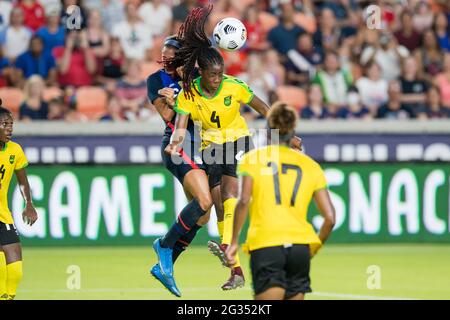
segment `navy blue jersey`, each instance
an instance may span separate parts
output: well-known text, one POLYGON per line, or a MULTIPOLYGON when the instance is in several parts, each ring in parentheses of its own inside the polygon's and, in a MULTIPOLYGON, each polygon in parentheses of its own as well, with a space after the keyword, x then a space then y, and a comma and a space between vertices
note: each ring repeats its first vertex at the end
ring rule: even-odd
MULTIPOLYGON (((175 98, 181 90, 181 87, 179 83, 182 79, 180 77, 172 78, 163 68, 148 77, 147 82, 147 91, 149 100, 153 103, 158 98, 162 98, 162 96, 158 94, 158 90, 165 88, 173 88, 175 92, 175 98)), ((176 114, 175 113, 170 122, 166 122, 166 128, 164 134, 165 135, 171 136, 174 127, 176 114)))

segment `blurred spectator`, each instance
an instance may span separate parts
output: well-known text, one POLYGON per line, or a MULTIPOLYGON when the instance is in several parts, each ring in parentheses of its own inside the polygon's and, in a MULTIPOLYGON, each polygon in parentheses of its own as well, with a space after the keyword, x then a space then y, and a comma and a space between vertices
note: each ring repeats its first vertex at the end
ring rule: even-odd
POLYGON ((267 71, 271 73, 274 76, 276 83, 277 86, 286 84, 285 83, 286 73, 284 68, 280 61, 280 58, 276 51, 272 49, 269 50, 264 53, 264 65, 267 71))
POLYGON ((226 74, 234 76, 236 76, 241 73, 245 71, 245 67, 247 59, 247 55, 246 51, 243 50, 231 51, 220 50, 222 57, 223 55, 225 66, 226 74))
POLYGON ((100 119, 100 121, 108 121, 121 122, 125 120, 121 106, 121 105, 118 99, 112 96, 109 100, 107 107, 107 114, 103 115, 100 119))
POLYGON ((123 76, 122 66, 125 62, 125 58, 120 42, 119 38, 111 37, 111 49, 107 57, 103 59, 100 65, 99 75, 97 78, 97 82, 107 86, 107 88, 111 88, 111 85, 115 85, 115 82, 123 76))
MULTIPOLYGON (((275 78, 271 73, 267 71, 262 59, 261 54, 253 53, 248 56, 248 60, 246 66, 246 72, 239 75, 238 74, 238 78, 244 81, 251 87, 255 94, 257 96, 266 103, 270 105, 270 97, 271 93, 275 91, 276 87, 276 82, 275 78)), ((250 120, 250 118, 255 118, 259 115, 251 109, 247 115, 251 116, 246 119, 250 120)))
POLYGON ((401 103, 401 96, 402 94, 401 89, 401 85, 398 80, 394 80, 389 83, 388 91, 389 97, 389 101, 384 105, 379 108, 377 114, 377 118, 390 119, 404 119, 413 118, 413 112, 406 106, 401 103))
POLYGON ((450 108, 450 52, 447 52, 444 57, 443 68, 443 72, 436 76, 435 81, 434 79, 434 84, 439 88, 441 97, 442 104, 447 108, 450 108))
POLYGON ((53 52, 56 59, 59 73, 58 82, 63 86, 71 85, 76 87, 85 86, 93 85, 93 77, 96 71, 96 62, 94 54, 90 48, 87 38, 86 31, 72 31, 67 34, 65 47, 61 47, 55 48, 53 52))
POLYGON ((439 46, 437 38, 435 33, 431 29, 427 29, 422 35, 421 42, 421 47, 417 49, 414 53, 418 67, 420 75, 425 79, 431 82, 433 77, 442 71, 443 54, 439 46))
POLYGON ((359 20, 357 0, 329 0, 325 1, 322 7, 322 11, 324 8, 328 8, 332 10, 334 15, 339 21, 339 25, 344 27, 357 27, 359 20))
POLYGON ((24 25, 26 26, 34 32, 36 31, 45 24, 45 12, 43 6, 35 0, 19 0, 17 6, 23 10, 24 14, 24 25))
POLYGON ((9 25, 10 15, 13 8, 11 1, 7 0, 0 0, 0 30, 1 30, 9 25))
POLYGON ((401 75, 400 80, 402 91, 402 96, 401 100, 403 104, 407 106, 415 115, 421 109, 423 109, 426 97, 426 92, 428 88, 428 84, 424 81, 418 78, 418 70, 417 66, 416 61, 413 57, 409 57, 403 61, 402 69, 402 77, 401 75))
POLYGON ((116 88, 114 92, 116 97, 125 113, 125 115, 128 120, 135 120, 143 117, 144 106, 147 96, 147 88, 146 81, 142 79, 140 70, 141 64, 140 60, 129 59, 126 64, 126 74, 122 79, 118 81, 116 88))
POLYGON ((281 12, 282 12, 279 24, 275 27, 269 31, 268 40, 271 44, 274 49, 284 56, 290 49, 296 49, 297 39, 300 34, 305 32, 302 28, 295 24, 294 19, 294 10, 293 5, 289 2, 284 2, 280 5, 281 7, 281 12))
POLYGON ((137 11, 137 7, 132 3, 128 3, 125 8, 126 10, 126 20, 115 25, 113 29, 112 35, 119 38, 126 57, 132 59, 144 60, 149 53, 153 45, 153 35, 145 24, 141 21, 137 11))
POLYGON ((435 32, 437 36, 440 48, 448 52, 450 51, 450 37, 449 26, 448 18, 444 12, 440 12, 435 15, 433 29, 435 32))
POLYGON ((88 38, 89 46, 92 50, 94 54, 99 61, 110 53, 110 38, 102 26, 102 18, 99 10, 94 9, 89 12, 88 19, 88 26, 86 31, 88 38))
POLYGON ((62 1, 60 0, 38 0, 38 1, 43 7, 45 12, 51 11, 55 11, 60 12, 62 7, 62 1))
POLYGON ((401 72, 401 61, 405 58, 409 56, 409 52, 407 48, 398 44, 396 38, 384 32, 379 38, 379 41, 375 41, 375 44, 364 49, 361 56, 361 63, 365 65, 373 60, 381 67, 382 73, 382 78, 389 81, 398 78, 401 72))
POLYGON ((3 51, 0 47, 0 87, 4 87, 7 86, 12 82, 11 78, 13 78, 13 70, 10 65, 9 60, 3 55, 3 51))
POLYGON ((246 45, 245 49, 251 51, 260 51, 267 50, 270 46, 267 41, 265 32, 259 20, 259 10, 257 4, 252 4, 247 7, 244 14, 243 18, 243 22, 247 30, 247 38, 246 45))
POLYGON ((357 88, 354 87, 349 89, 347 96, 347 106, 340 108, 337 114, 337 117, 343 119, 371 119, 371 114, 368 108, 364 106, 361 102, 361 98, 358 92, 357 88))
POLYGON ((300 117, 306 119, 325 119, 331 117, 324 103, 323 95, 321 89, 321 87, 317 84, 312 84, 309 90, 308 99, 308 105, 302 109, 301 108, 300 117))
POLYGON ((428 89, 427 94, 426 107, 420 110, 417 117, 420 119, 435 119, 450 118, 450 108, 445 108, 441 103, 439 88, 435 87, 436 86, 432 86, 428 89))
POLYGON ((119 0, 90 0, 85 3, 85 8, 90 10, 95 9, 101 12, 103 27, 105 31, 109 34, 111 34, 114 26, 115 25, 125 20, 125 14, 124 5, 125 1, 119 0))
POLYGON ((30 49, 18 57, 15 63, 16 73, 17 73, 16 78, 18 83, 22 83, 23 79, 27 79, 34 75, 38 75, 47 81, 46 82, 49 86, 58 84, 56 83, 57 76, 56 65, 54 57, 48 52, 44 51, 43 40, 38 36, 33 36, 30 42, 30 49))
POLYGON ((287 55, 288 59, 286 66, 287 76, 287 81, 289 85, 303 86, 307 84, 311 77, 316 71, 316 67, 323 62, 323 53, 321 49, 313 46, 312 36, 308 33, 304 33, 299 35, 297 42, 297 48, 289 51, 287 55))
POLYGON ((173 19, 172 28, 172 32, 170 33, 176 33, 179 28, 182 24, 192 9, 197 6, 197 0, 181 0, 180 3, 172 8, 172 15, 173 19))
POLYGON ((44 45, 44 51, 51 53, 53 49, 59 46, 63 46, 65 39, 65 28, 60 23, 60 17, 59 12, 55 9, 49 9, 46 13, 46 17, 47 21, 46 25, 39 29, 36 33, 43 41, 44 45))
POLYGON ((67 111, 67 107, 64 102, 65 101, 61 98, 57 98, 50 100, 48 103, 48 114, 47 119, 50 120, 64 120, 67 111))
POLYGON ((24 15, 22 9, 16 7, 11 11, 10 22, 10 26, 6 28, 0 32, 0 43, 3 48, 5 56, 11 61, 9 62, 14 62, 17 56, 27 51, 32 34, 31 30, 24 26, 23 22, 24 20, 24 15))
POLYGON ((20 107, 19 112, 19 116, 20 120, 24 121, 39 120, 46 120, 48 115, 48 105, 43 99, 43 93, 45 88, 45 84, 42 78, 38 75, 34 75, 27 80, 24 87, 24 95, 25 99, 20 107))
POLYGON ((408 11, 403 11, 400 18, 401 23, 400 24, 400 29, 394 33, 394 37, 395 36, 399 44, 405 47, 412 52, 420 46, 420 35, 414 28, 412 14, 408 11))
POLYGON ((148 27, 151 31, 154 36, 164 36, 169 35, 171 27, 172 19, 172 11, 169 5, 168 5, 162 0, 148 0, 143 2, 139 8, 139 15, 143 21, 148 27))
POLYGON ((366 76, 361 78, 356 81, 356 86, 360 94, 363 104, 368 107, 372 114, 372 115, 376 115, 377 111, 379 107, 387 102, 388 98, 388 82, 384 79, 381 78, 381 69, 379 65, 374 62, 370 62, 366 67, 366 76))
POLYGON ((319 27, 315 33, 313 38, 314 42, 314 46, 319 47, 322 51, 329 50, 333 50, 337 49, 339 40, 341 36, 341 29, 337 25, 336 18, 334 12, 330 8, 325 8, 320 12, 319 27))
POLYGON ((337 53, 332 51, 328 51, 325 56, 324 69, 318 72, 313 82, 321 86, 325 99, 325 103, 339 107, 346 106, 346 101, 347 91, 352 82, 352 75, 348 71, 341 69, 337 53))
POLYGON ((416 5, 415 9, 415 13, 413 17, 413 23, 414 27, 418 32, 422 32, 432 27, 434 16, 430 6, 428 2, 426 1, 419 1, 416 5))
POLYGON ((63 0, 63 5, 60 12, 61 20, 61 25, 66 28, 70 30, 76 30, 85 29, 87 25, 87 14, 84 5, 83 0, 63 0), (74 18, 72 15, 75 11, 73 11, 74 6, 79 7, 75 10, 80 10, 77 13, 77 17, 74 18))

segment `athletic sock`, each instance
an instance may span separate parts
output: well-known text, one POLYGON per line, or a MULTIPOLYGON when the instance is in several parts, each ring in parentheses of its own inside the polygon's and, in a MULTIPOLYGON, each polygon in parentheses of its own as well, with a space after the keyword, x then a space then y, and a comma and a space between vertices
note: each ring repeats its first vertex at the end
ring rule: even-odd
POLYGON ((220 243, 224 242, 223 241, 224 225, 224 221, 217 221, 217 225, 220 238, 220 243))
MULTIPOLYGON (((222 244, 224 244, 229 245, 231 242, 233 230, 234 220, 235 209, 238 201, 236 198, 230 198, 225 201, 223 205, 224 207, 224 212, 223 233, 223 237, 222 244)), ((236 254, 236 264, 232 266, 234 267, 232 268, 240 267, 240 261, 239 256, 240 255, 236 254)))
POLYGON ((183 251, 185 251, 195 237, 197 233, 201 228, 202 227, 196 224, 191 229, 188 233, 178 239, 173 248, 172 258, 173 264, 176 261, 183 251))
POLYGON ((6 300, 8 296, 7 294, 6 285, 7 276, 6 259, 5 255, 3 251, 1 251, 0 254, 0 300, 6 300))
POLYGON ((206 213, 200 206, 196 199, 194 199, 187 205, 183 209, 175 222, 170 229, 162 239, 161 242, 161 246, 164 248, 169 248, 173 249, 177 241, 183 236, 190 232, 191 230, 196 224, 199 218, 206 214, 206 213))
POLYGON ((22 261, 16 261, 6 266, 7 270, 7 278, 6 285, 7 289, 8 299, 14 299, 16 295, 16 293, 19 283, 21 280, 23 275, 22 268, 22 261))

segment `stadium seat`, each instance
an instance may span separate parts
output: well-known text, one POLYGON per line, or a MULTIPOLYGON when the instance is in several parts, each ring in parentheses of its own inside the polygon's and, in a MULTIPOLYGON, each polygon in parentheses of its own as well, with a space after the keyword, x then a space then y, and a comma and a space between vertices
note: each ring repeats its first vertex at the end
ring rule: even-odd
POLYGON ((96 120, 101 116, 106 113, 107 104, 107 100, 108 100, 106 91, 99 87, 94 87, 87 86, 83 87, 80 87, 76 92, 77 110, 81 113, 85 115, 89 120, 96 120))
POLYGON ((20 106, 24 100, 24 96, 23 91, 17 88, 3 87, 4 88, 0 88, 0 97, 2 100, 2 106, 8 109, 16 116, 18 115, 20 106))
POLYGON ((143 80, 145 80, 149 77, 148 76, 161 69, 162 67, 162 65, 156 62, 145 62, 141 64, 141 76, 143 80))
POLYGON ((279 101, 286 103, 294 107, 298 110, 299 110, 305 106, 307 102, 306 94, 304 90, 300 88, 293 86, 281 86, 276 89, 277 96, 279 101))
POLYGON ((266 12, 260 12, 259 15, 259 21, 261 24, 264 31, 264 32, 268 32, 268 31, 276 26, 277 26, 278 22, 279 22, 277 17, 276 16, 266 12))
POLYGON ((56 98, 62 97, 64 94, 62 90, 58 87, 49 87, 44 90, 43 97, 44 101, 48 102, 49 101, 56 98))

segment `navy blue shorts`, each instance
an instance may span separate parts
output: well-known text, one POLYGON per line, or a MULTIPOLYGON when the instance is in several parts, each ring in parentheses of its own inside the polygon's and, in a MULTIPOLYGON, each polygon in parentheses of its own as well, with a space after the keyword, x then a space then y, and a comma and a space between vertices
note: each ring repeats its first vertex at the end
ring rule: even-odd
POLYGON ((198 152, 196 152, 195 147, 192 142, 190 150, 182 150, 181 153, 182 157, 172 155, 172 156, 165 153, 164 150, 170 142, 170 137, 167 135, 163 137, 161 149, 161 153, 164 165, 183 186, 184 177, 190 170, 199 169, 206 171, 206 168, 202 162, 201 158, 198 152))

